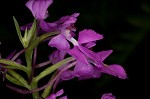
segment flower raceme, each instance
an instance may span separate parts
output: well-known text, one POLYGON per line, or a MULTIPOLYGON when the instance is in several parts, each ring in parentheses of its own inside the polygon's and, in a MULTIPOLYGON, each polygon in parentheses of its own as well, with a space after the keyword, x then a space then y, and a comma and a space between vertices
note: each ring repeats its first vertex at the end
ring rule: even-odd
MULTIPOLYGON (((126 79, 127 75, 124 69, 121 65, 115 64, 108 65, 104 62, 107 57, 114 51, 108 50, 97 52, 93 52, 92 47, 96 46, 96 42, 103 39, 103 35, 91 29, 85 29, 76 34, 75 24, 80 13, 75 13, 62 17, 58 20, 54 22, 47 22, 45 19, 49 17, 48 10, 49 6, 53 3, 53 0, 29 0, 26 4, 26 6, 31 12, 36 21, 33 22, 19 28, 17 21, 15 19, 15 25, 17 28, 17 32, 20 40, 23 44, 24 49, 15 55, 13 53, 5 60, 0 57, 0 65, 6 62, 7 67, 12 68, 11 65, 13 66, 13 69, 21 70, 27 73, 29 81, 27 81, 19 74, 14 70, 10 71, 10 72, 13 77, 9 76, 9 80, 15 84, 22 86, 28 89, 26 92, 22 91, 22 89, 18 89, 13 87, 8 87, 18 92, 27 93, 32 93, 34 99, 38 99, 39 95, 39 91, 44 90, 41 96, 46 99, 55 99, 61 97, 60 99, 67 99, 67 96, 62 96, 64 92, 62 88, 60 91, 55 91, 57 86, 61 81, 68 80, 72 79, 76 77, 80 80, 95 78, 100 78, 102 73, 108 74, 117 77, 121 79, 126 79), (49 40, 48 45, 50 48, 53 47, 57 49, 49 54, 49 60, 40 64, 36 64, 36 58, 38 57, 37 52, 37 47, 43 40, 47 41, 47 39, 49 40), (52 75, 48 84, 42 86, 42 87, 38 88, 38 81, 43 78, 51 73, 52 75), (25 53, 25 60, 28 66, 15 62, 21 53, 25 53), (52 66, 47 67, 46 69, 39 73, 39 75, 35 76, 34 73, 36 69, 36 66, 42 67, 51 64, 52 62, 52 66), (25 35, 26 36, 22 37, 20 29, 25 31, 25 35), (76 40, 74 36, 79 36, 76 40), (71 56, 71 59, 66 57, 71 56), (59 33, 52 33, 56 31, 59 33), (40 36, 38 34, 42 32, 40 36)), ((117 98, 111 94, 113 93, 107 93, 102 95, 101 99, 114 99, 117 98)), ((6 66, 0 66, 0 69, 4 67, 6 66)))

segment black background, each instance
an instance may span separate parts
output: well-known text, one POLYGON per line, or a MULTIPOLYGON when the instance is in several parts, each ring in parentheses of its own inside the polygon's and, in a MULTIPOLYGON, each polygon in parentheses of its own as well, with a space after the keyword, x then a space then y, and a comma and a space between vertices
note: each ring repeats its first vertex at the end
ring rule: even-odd
MULTIPOLYGON (((94 0, 90 1, 86 0, 87 1, 75 0, 54 0, 54 3, 50 6, 48 10, 50 15, 47 21, 54 21, 58 19, 62 16, 69 15, 73 14, 75 12, 79 12, 80 14, 77 21, 75 25, 77 28, 77 32, 81 30, 89 28, 95 30, 95 31, 104 35, 104 39, 97 42, 97 46, 93 49, 96 51, 100 51, 102 50, 113 49, 114 53, 105 61, 111 64, 116 63, 122 65, 125 69, 128 75, 128 79, 122 80, 116 77, 106 75, 102 75, 102 78, 97 79, 93 79, 82 81, 78 81, 76 78, 70 81, 66 81, 60 84, 57 89, 64 88, 65 92, 68 96, 69 99, 99 99, 103 93, 107 93, 111 92, 119 99, 148 99, 149 95, 148 96, 149 86, 148 82, 149 78, 149 55, 150 19, 150 14, 141 9, 143 4, 150 4, 145 0, 138 1, 134 0, 94 0)), ((17 35, 13 21, 12 16, 15 16, 18 21, 20 25, 23 25, 33 21, 32 13, 25 7, 26 0, 21 0, 5 1, 3 0, 0 4, 0 40, 1 44, 0 47, 1 53, 3 58, 16 49, 21 49, 22 47, 17 37, 17 35)), ((0 84, 0 99, 12 98, 17 99, 21 99, 21 95, 14 92, 5 87, 5 83, 1 81, 0 84)), ((41 52, 45 55, 51 52, 41 52)))

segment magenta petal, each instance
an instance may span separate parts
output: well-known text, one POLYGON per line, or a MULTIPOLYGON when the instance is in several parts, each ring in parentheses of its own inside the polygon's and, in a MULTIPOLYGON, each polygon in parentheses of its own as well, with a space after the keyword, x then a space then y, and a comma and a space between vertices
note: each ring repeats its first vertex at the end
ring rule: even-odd
POLYGON ((62 96, 64 97, 60 97, 59 99, 68 99, 67 96, 62 96))
POLYGON ((68 19, 64 21, 66 22, 62 23, 64 24, 62 25, 69 26, 77 21, 77 17, 79 16, 79 13, 75 13, 73 14, 67 18, 68 19))
POLYGON ((52 62, 54 64, 64 59, 65 55, 67 54, 65 50, 58 50, 54 51, 51 55, 50 53, 49 58, 52 62))
POLYGON ((111 94, 113 93, 106 93, 102 95, 101 99, 116 99, 116 97, 111 94))
POLYGON ((76 64, 75 68, 74 69, 74 75, 78 77, 82 76, 87 75, 93 72, 93 66, 89 65, 91 64, 86 64, 78 61, 76 64))
POLYGON ((115 76, 117 76, 121 79, 126 79, 127 77, 127 75, 123 67, 119 65, 115 64, 113 65, 111 65, 102 67, 102 72, 115 76))
POLYGON ((31 27, 32 25, 32 23, 28 23, 30 24, 27 24, 23 26, 20 27, 21 30, 25 31, 27 27, 28 31, 31 27))
POLYGON ((95 42, 91 42, 87 43, 83 46, 89 49, 90 48, 94 47, 96 44, 95 42))
POLYGON ((59 25, 54 22, 52 23, 45 22, 43 19, 41 22, 40 20, 40 26, 42 29, 43 30, 47 32, 55 31, 59 29, 58 28, 57 25, 59 25))
POLYGON ((64 71, 61 75, 61 79, 64 80, 69 80, 74 78, 75 77, 73 73, 73 71, 69 70, 64 71))
POLYGON ((100 77, 102 73, 99 69, 100 68, 94 67, 93 68, 93 72, 89 73, 90 74, 84 75, 79 77, 79 80, 83 80, 93 78, 100 78, 100 77))
POLYGON ((99 34, 92 30, 88 30, 86 29, 84 30, 80 32, 79 31, 79 35, 78 42, 81 44, 86 43, 98 40, 103 39, 103 36, 99 34))
POLYGON ((78 47, 87 57, 88 58, 92 59, 97 67, 99 67, 103 66, 103 63, 101 59, 98 54, 80 45, 79 47, 78 45, 78 47))
POLYGON ((100 57, 102 61, 106 59, 113 51, 114 50, 109 50, 105 51, 102 51, 97 53, 100 57))
POLYGON ((74 46, 74 48, 67 51, 68 53, 69 54, 74 57, 76 58, 76 60, 80 61, 86 64, 88 63, 83 53, 79 50, 77 46, 74 46))
POLYGON ((59 34, 61 35, 58 35, 52 38, 48 44, 49 46, 54 47, 55 47, 60 50, 66 50, 70 48, 70 46, 68 42, 63 35, 59 34))
POLYGON ((45 99, 56 99, 56 95, 54 94, 52 94, 45 99))
POLYGON ((64 90, 63 89, 59 90, 56 94, 56 97, 62 95, 64 92, 64 90))
POLYGON ((30 10, 35 18, 40 20, 45 19, 48 15, 47 10, 49 6, 53 3, 53 0, 29 0, 26 4, 26 5, 30 10))
POLYGON ((61 96, 64 92, 62 88, 61 90, 57 91, 59 92, 53 93, 49 96, 45 99, 56 99, 56 97, 61 96))

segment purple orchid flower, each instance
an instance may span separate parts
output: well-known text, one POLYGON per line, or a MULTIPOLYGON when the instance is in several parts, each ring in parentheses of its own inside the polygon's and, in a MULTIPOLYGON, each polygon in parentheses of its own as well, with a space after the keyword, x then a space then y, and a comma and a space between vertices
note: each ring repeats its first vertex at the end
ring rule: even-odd
POLYGON ((26 4, 26 5, 30 10, 35 18, 38 20, 42 20, 47 18, 48 16, 48 10, 47 10, 49 6, 53 3, 53 0, 29 0, 26 4))
POLYGON ((67 52, 71 55, 75 57, 77 61, 77 63, 74 69, 74 74, 78 77, 83 75, 88 74, 94 71, 94 69, 92 65, 91 66, 90 61, 94 62, 95 66, 100 67, 104 64, 103 63, 101 59, 97 54, 97 53, 94 52, 85 47, 84 48, 81 44, 91 43, 91 44, 88 45, 93 46, 93 44, 91 42, 96 42, 94 41, 99 40, 103 38, 103 36, 99 34, 92 30, 88 30, 86 29, 80 32, 79 33, 79 37, 77 42, 74 38, 71 38, 70 40, 73 44, 74 45, 73 49, 68 50, 67 52))
MULTIPOLYGON (((45 99, 56 99, 56 97, 58 97, 62 95, 64 92, 62 88, 61 90, 60 90, 57 92, 52 94, 45 99)), ((67 96, 62 96, 62 97, 58 99, 67 99, 67 96)))
POLYGON ((101 98, 102 99, 115 99, 117 98, 113 95, 111 94, 113 93, 105 93, 107 94, 103 94, 101 98))
POLYGON ((122 79, 128 78, 127 77, 126 73, 122 66, 115 64, 107 66, 103 63, 100 64, 102 64, 101 66, 97 65, 98 62, 100 58, 100 62, 103 62, 112 52, 112 50, 104 51, 103 51, 96 53, 91 51, 86 48, 87 47, 88 47, 89 48, 95 45, 94 40, 102 39, 103 38, 102 35, 96 34, 97 33, 91 30, 85 30, 81 32, 80 31, 78 41, 72 38, 71 39, 70 41, 75 45, 73 49, 67 50, 68 53, 76 58, 77 62, 76 67, 75 65, 74 71, 68 70, 67 69, 64 73, 63 71, 61 78, 64 80, 68 80, 71 79, 76 76, 79 77, 80 80, 91 78, 98 78, 100 77, 102 73, 106 73, 115 76, 117 76, 122 79), (82 43, 85 44, 85 47, 81 46, 82 43), (89 43, 88 40, 88 36, 89 38, 89 43), (93 34, 93 39, 92 37, 93 34), (98 56, 96 56, 97 54, 98 56), (82 38, 84 39, 81 39, 82 38), (89 45, 87 46, 86 45, 89 45), (97 60, 96 58, 97 57, 97 60), (95 58, 95 61, 94 59, 95 58), (94 65, 96 66, 93 66, 94 65))
POLYGON ((78 16, 79 16, 79 13, 74 13, 74 14, 70 16, 66 16, 61 18, 57 21, 53 23, 47 23, 43 21, 42 21, 40 25, 43 30, 47 32, 53 31, 55 30, 56 32, 56 30, 60 31, 60 34, 54 37, 49 41, 48 45, 52 47, 55 47, 60 50, 66 50, 70 48, 70 45, 68 41, 66 40, 69 38, 73 37, 74 35, 72 32, 71 34, 70 31, 74 31, 74 29, 73 25, 76 21, 78 16), (68 30, 69 32, 65 32, 68 30), (69 30, 68 29, 69 27, 69 30))
MULTIPOLYGON (((64 52, 66 55, 66 52, 73 56, 77 59, 77 61, 76 65, 74 69, 74 73, 71 71, 68 70, 63 73, 65 74, 62 74, 62 79, 66 79, 65 80, 75 77, 72 75, 75 74, 78 77, 82 75, 83 75, 93 72, 94 70, 93 66, 88 62, 89 59, 94 60, 98 63, 99 61, 100 65, 104 65, 103 64, 98 55, 94 52, 93 52, 82 46, 80 45, 82 44, 89 43, 89 47, 94 45, 90 42, 95 42, 95 41, 103 38, 103 36, 99 34, 92 30, 84 30, 80 32, 79 35, 78 41, 77 41, 72 37, 66 39, 68 40, 74 44, 74 48, 73 49, 65 50, 67 51, 63 50, 62 51, 63 47, 59 46, 61 50, 56 52, 52 54, 50 59, 56 59, 58 63, 58 60, 61 60, 57 58, 59 57, 56 57, 54 58, 54 56, 58 56, 58 53, 59 51, 59 55, 63 58, 60 59, 63 59, 64 57, 64 52), (61 54, 62 52, 62 56, 61 54)), ((69 35, 70 31, 68 30, 65 31, 66 35, 68 33, 69 35)), ((53 44, 58 45, 57 43, 61 44, 60 42, 56 42, 53 44)), ((61 41, 62 43, 64 42, 62 41, 61 41)))

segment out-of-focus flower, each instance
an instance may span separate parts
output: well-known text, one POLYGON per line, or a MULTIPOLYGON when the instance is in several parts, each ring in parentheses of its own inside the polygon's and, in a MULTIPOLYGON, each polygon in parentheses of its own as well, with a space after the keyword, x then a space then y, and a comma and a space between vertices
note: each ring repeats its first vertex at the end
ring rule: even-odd
POLYGON ((106 93, 102 95, 101 99, 115 99, 117 98, 113 95, 111 94, 113 93, 106 93))
POLYGON ((53 3, 53 0, 29 0, 26 4, 26 5, 30 10, 35 18, 38 20, 42 20, 48 17, 48 10, 47 10, 49 6, 53 3))
MULTIPOLYGON (((62 95, 64 92, 62 88, 61 90, 57 91, 59 92, 53 93, 49 96, 45 99, 56 99, 56 97, 58 97, 62 95)), ((67 96, 62 96, 62 97, 58 99, 67 99, 67 96)))

